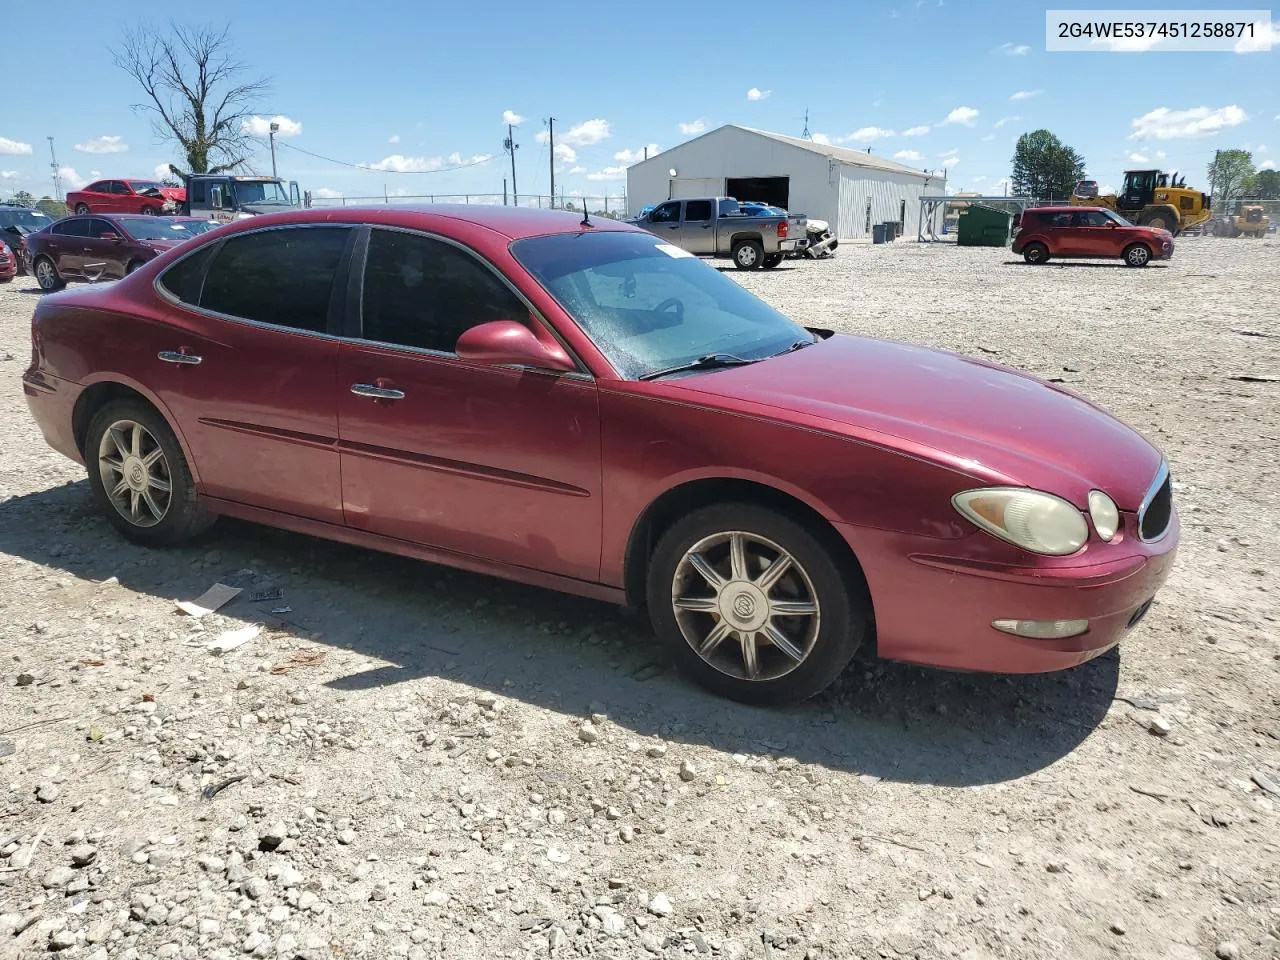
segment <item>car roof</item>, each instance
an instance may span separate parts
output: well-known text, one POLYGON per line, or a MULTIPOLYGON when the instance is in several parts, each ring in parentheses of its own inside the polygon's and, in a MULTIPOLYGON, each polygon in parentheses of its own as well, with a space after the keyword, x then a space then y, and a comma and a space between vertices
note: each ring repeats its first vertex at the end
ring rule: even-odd
MULTIPOLYGON (((358 206, 314 208, 259 215, 228 225, 243 229, 274 225, 333 222, 338 223, 356 223, 429 229, 440 219, 447 219, 488 229, 510 240, 561 233, 575 233, 583 230, 581 212, 484 205, 451 204, 419 205, 358 206)), ((590 216, 590 225, 596 231, 645 232, 636 227, 600 216, 590 216)))
POLYGON ((1049 212, 1053 213, 1066 212, 1074 212, 1092 209, 1105 209, 1091 205, 1055 205, 1053 206, 1043 206, 1028 208, 1028 212, 1049 212))

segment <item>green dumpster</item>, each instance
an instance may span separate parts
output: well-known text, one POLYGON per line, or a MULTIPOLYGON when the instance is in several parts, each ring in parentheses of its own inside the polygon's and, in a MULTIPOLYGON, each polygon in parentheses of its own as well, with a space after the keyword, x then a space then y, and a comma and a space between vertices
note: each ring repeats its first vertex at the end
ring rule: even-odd
POLYGON ((1010 237, 1012 216, 1005 210, 977 203, 972 203, 958 214, 957 241, 959 245, 994 246, 1005 246, 1009 241, 1010 237))

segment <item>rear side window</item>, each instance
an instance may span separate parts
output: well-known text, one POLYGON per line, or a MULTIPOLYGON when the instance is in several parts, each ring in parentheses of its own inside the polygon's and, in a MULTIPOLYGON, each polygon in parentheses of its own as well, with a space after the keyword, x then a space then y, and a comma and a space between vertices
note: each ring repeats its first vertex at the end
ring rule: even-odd
POLYGON ((87 235, 92 238, 100 238, 103 233, 110 232, 120 235, 120 230, 110 222, 101 218, 93 218, 87 222, 87 235))
POLYGON ((182 260, 163 273, 159 279, 160 286, 183 303, 194 306, 199 304, 206 268, 217 244, 211 243, 198 252, 182 260))
POLYGON ((189 200, 193 203, 202 204, 206 203, 206 185, 205 181, 196 181, 191 183, 189 200))
POLYGON ((86 218, 75 218, 59 222, 51 228, 51 232, 56 235, 75 237, 89 237, 89 226, 90 220, 86 218))
POLYGON ((685 221, 690 222, 697 222, 708 221, 712 219, 712 201, 708 200, 692 200, 686 202, 685 209, 685 221))
POLYGON ((362 335, 366 340, 449 353, 454 352, 459 337, 469 328, 498 319, 525 323, 530 312, 523 302, 476 257, 445 242, 421 235, 375 229, 370 236, 363 286, 362 335))
POLYGON ((323 332, 327 329, 330 298, 349 235, 349 227, 323 227, 315 228, 287 228, 233 237, 225 241, 209 266, 198 303, 202 308, 229 316, 308 331, 323 332))

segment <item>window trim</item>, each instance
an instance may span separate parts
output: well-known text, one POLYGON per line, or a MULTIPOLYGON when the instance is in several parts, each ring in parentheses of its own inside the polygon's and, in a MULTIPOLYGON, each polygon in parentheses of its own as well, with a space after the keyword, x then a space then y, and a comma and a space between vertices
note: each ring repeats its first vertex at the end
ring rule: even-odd
POLYGON ((311 223, 296 223, 272 225, 241 231, 229 236, 221 236, 206 244, 201 244, 185 253, 157 275, 152 285, 155 292, 164 300, 174 305, 212 319, 224 320, 270 330, 339 341, 347 338, 333 330, 342 326, 356 235, 365 224, 327 221, 311 223), (209 248, 214 248, 201 276, 201 297, 210 266, 216 259, 227 242, 240 237, 275 231, 334 227, 346 229, 349 233, 336 271, 328 308, 325 331, 317 331, 226 314, 181 300, 161 284, 162 278, 179 264, 209 248))
POLYGON ((363 294, 365 271, 369 246, 374 229, 406 234, 443 242, 470 256, 489 272, 523 304, 531 317, 560 344, 579 369, 572 371, 549 371, 531 367, 505 365, 499 369, 509 369, 577 379, 595 380, 594 376, 582 359, 560 333, 502 271, 477 251, 458 240, 424 229, 380 224, 363 224, 365 237, 351 261, 351 278, 346 306, 351 313, 346 327, 354 331, 352 335, 345 337, 349 342, 368 345, 426 357, 470 363, 459 358, 455 351, 441 351, 370 339, 363 336, 363 294))

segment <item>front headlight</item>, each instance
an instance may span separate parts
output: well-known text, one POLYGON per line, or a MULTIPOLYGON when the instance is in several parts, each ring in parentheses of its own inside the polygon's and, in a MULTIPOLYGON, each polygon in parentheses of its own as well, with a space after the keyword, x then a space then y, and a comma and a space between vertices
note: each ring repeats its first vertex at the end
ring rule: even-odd
POLYGON ((953 505, 961 514, 981 528, 1007 541, 1036 553, 1055 556, 1069 555, 1079 550, 1088 539, 1088 526, 1080 510, 1065 500, 1047 493, 1023 488, 1007 488, 993 487, 965 491, 952 496, 953 505))
POLYGON ((1112 540, 1119 528, 1120 522, 1120 515, 1117 507, 1113 500, 1104 492, 1097 490, 1092 490, 1088 497, 1089 511, 1096 531, 1101 539, 1108 542, 1112 540))

